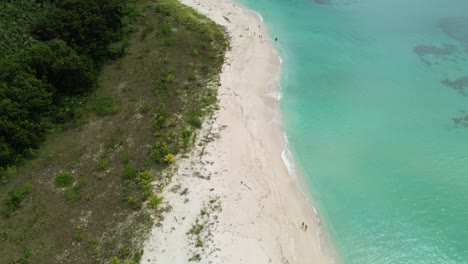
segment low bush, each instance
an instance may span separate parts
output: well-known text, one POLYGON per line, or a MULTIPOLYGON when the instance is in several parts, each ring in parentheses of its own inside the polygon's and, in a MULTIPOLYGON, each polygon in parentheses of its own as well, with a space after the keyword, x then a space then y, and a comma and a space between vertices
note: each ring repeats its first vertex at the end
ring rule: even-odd
POLYGON ((4 217, 10 217, 13 213, 14 212, 20 208, 22 203, 26 196, 31 190, 31 186, 29 185, 23 185, 23 186, 15 188, 8 193, 8 197, 3 201, 3 204, 2 213, 4 217))
POLYGON ((175 156, 173 154, 169 153, 170 154, 165 155, 164 160, 165 163, 170 164, 174 163, 175 161, 175 156))
POLYGON ((54 181, 55 186, 59 188, 65 188, 70 187, 73 183, 74 182, 74 178, 72 174, 68 173, 60 173, 56 175, 54 181))
POLYGON ((189 116, 187 122, 191 125, 196 128, 201 128, 202 126, 202 122, 200 118, 197 114, 193 113, 190 115, 189 116))
POLYGON ((182 132, 182 138, 184 146, 187 147, 189 145, 191 136, 192 136, 192 132, 188 130, 185 130, 185 128, 182 132))
POLYGON ((164 162, 165 156, 169 154, 170 152, 169 146, 168 146, 166 142, 160 141, 158 141, 153 148, 152 152, 151 153, 152 158, 158 163, 160 163, 164 162))
POLYGON ((124 176, 125 180, 134 180, 136 177, 138 173, 138 169, 133 166, 129 165, 125 167, 124 172, 124 176))
POLYGON ((155 210, 157 210, 159 205, 162 203, 163 199, 163 197, 160 197, 156 195, 151 195, 149 199, 150 204, 152 209, 155 210))
POLYGON ((93 109, 96 114, 100 116, 108 115, 116 113, 119 111, 119 108, 111 97, 103 97, 95 100, 94 104, 93 109))

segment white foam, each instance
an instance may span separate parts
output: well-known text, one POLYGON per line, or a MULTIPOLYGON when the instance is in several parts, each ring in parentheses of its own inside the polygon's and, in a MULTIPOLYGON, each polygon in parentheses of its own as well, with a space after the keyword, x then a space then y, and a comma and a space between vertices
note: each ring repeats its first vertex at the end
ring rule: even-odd
MULTIPOLYGON (((281 154, 282 159, 287 169, 290 176, 294 178, 296 178, 296 166, 291 152, 289 147, 289 143, 286 135, 283 131, 283 134, 285 142, 285 146, 281 154)), ((312 209, 314 213, 317 223, 318 226, 316 234, 318 242, 319 242, 319 247, 322 253, 324 253, 322 244, 323 242, 321 236, 322 230, 322 226, 317 208, 314 206, 312 202, 301 187, 298 184, 297 187, 304 197, 308 202, 309 205, 312 209)), ((297 180, 296 183, 297 184, 297 180)))
POLYGON ((277 101, 279 101, 282 99, 282 95, 279 83, 279 75, 276 75, 276 77, 270 80, 269 84, 268 85, 268 90, 271 92, 268 92, 268 95, 272 97, 277 101))
POLYGON ((258 17, 262 23, 264 22, 263 18, 258 12, 254 11, 253 11, 258 17))
POLYGON ((283 60, 281 56, 279 56, 280 65, 281 64, 283 64, 283 60))
POLYGON ((287 169, 290 176, 295 177, 296 175, 296 168, 292 154, 289 148, 289 145, 288 140, 286 134, 283 133, 283 134, 285 141, 285 146, 281 154, 281 157, 287 169))
POLYGON ((282 94, 279 90, 275 90, 277 91, 270 92, 268 95, 272 97, 277 101, 280 101, 282 98, 282 94))

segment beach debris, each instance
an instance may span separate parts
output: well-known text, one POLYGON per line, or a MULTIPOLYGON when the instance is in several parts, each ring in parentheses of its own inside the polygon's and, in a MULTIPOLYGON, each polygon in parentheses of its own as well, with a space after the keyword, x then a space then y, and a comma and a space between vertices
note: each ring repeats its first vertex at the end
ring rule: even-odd
POLYGON ((199 172, 195 172, 194 171, 193 176, 200 179, 209 180, 211 180, 211 176, 209 175, 207 176, 203 175, 199 172))
POLYGON ((241 184, 248 188, 250 190, 252 190, 249 186, 242 181, 241 180, 241 184))

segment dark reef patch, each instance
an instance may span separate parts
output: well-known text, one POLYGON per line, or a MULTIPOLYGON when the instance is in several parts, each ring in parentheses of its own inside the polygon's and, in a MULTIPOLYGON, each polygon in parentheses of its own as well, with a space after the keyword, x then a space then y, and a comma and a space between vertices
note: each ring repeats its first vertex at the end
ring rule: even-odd
POLYGON ((431 45, 420 45, 416 46, 413 50, 414 53, 418 55, 418 56, 422 62, 428 65, 431 65, 431 63, 426 57, 425 59, 425 55, 450 55, 456 52, 457 50, 458 49, 454 46, 449 44, 445 44, 441 47, 439 47, 431 45))
POLYGON ((324 5, 329 5, 331 4, 331 0, 314 0, 316 3, 324 5))
POLYGON ((450 37, 460 42, 465 48, 465 52, 468 52, 468 16, 458 16, 456 17, 445 17, 440 20, 440 26, 445 34, 450 37))
POLYGON ((468 128, 468 113, 467 115, 466 111, 460 111, 461 115, 462 116, 458 117, 452 118, 454 128, 468 128))
POLYGON ((448 79, 443 80, 442 83, 447 86, 450 87, 459 93, 465 96, 468 96, 468 95, 467 91, 464 90, 468 88, 468 76, 464 76, 460 78, 459 78, 454 81, 452 81, 448 79))

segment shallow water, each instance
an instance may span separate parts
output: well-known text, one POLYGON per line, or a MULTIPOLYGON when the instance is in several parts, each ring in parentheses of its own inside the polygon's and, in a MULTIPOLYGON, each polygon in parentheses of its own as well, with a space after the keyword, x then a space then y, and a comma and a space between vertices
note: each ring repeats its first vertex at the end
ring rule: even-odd
POLYGON ((277 46, 284 61, 281 78, 281 107, 285 129, 297 167, 304 176, 332 244, 343 263, 468 263, 468 1, 456 0, 288 0, 241 0, 243 4, 262 14, 273 38, 278 37, 277 46))

